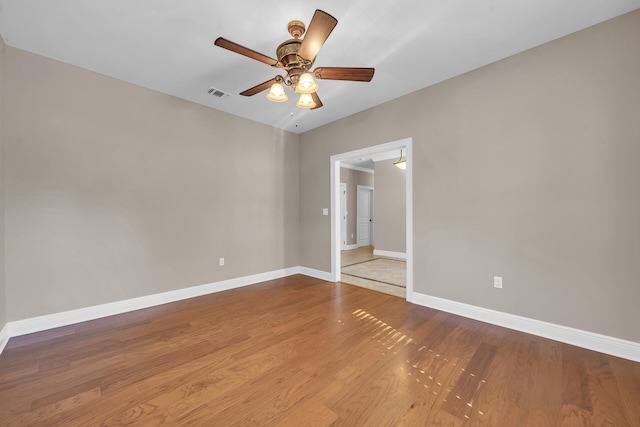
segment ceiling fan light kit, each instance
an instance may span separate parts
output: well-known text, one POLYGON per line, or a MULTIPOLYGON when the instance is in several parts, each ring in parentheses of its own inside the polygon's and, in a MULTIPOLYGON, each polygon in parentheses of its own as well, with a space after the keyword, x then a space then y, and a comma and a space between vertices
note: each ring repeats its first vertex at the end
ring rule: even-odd
POLYGON ((401 147, 401 150, 400 159, 392 164, 402 170, 406 170, 406 159, 403 159, 403 150, 401 147))
POLYGON ((400 169, 402 170, 406 170, 406 161, 404 160, 400 160, 402 161, 395 162, 394 165, 395 166, 400 169))
POLYGON ((316 92, 318 88, 318 85, 313 78, 313 76, 308 72, 306 72, 300 75, 299 80, 295 87, 295 92, 301 94, 310 94, 316 92))
POLYGON ((246 96, 252 96, 269 88, 267 99, 274 102, 284 102, 288 100, 283 85, 290 87, 297 93, 302 94, 296 104, 299 108, 310 109, 320 108, 323 104, 317 94, 318 85, 314 79, 342 80, 370 82, 375 72, 374 68, 357 68, 331 67, 317 68, 311 72, 317 54, 337 24, 337 20, 329 14, 320 10, 316 10, 307 30, 303 22, 295 20, 288 23, 288 30, 293 38, 281 43, 276 50, 277 60, 220 37, 215 41, 215 45, 274 67, 282 69, 288 73, 284 76, 278 75, 272 79, 257 85, 239 94, 246 96), (299 39, 304 35, 304 39, 299 39))
POLYGON ((266 98, 273 102, 285 102, 289 99, 285 92, 283 86, 279 83, 274 83, 271 87, 270 91, 267 93, 266 98))
POLYGON ((312 97, 311 94, 305 94, 307 93, 303 94, 302 93, 296 104, 297 107, 300 108, 307 109, 311 109, 317 106, 312 97))

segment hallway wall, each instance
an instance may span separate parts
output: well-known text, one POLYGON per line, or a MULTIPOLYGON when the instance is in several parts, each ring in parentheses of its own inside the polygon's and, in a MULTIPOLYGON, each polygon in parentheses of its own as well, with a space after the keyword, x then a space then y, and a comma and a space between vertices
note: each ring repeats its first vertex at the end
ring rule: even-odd
POLYGON ((375 235, 375 251, 387 251, 406 254, 406 172, 393 165, 398 159, 375 161, 375 173, 376 185, 374 211, 375 235))

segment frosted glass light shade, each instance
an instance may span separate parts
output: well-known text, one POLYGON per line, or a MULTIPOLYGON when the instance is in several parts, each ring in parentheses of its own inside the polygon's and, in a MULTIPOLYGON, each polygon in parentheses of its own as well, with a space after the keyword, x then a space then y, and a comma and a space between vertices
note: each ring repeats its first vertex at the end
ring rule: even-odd
POLYGON ((269 92, 267 93, 266 98, 271 101, 276 102, 284 102, 288 100, 288 96, 286 94, 282 85, 278 83, 274 83, 271 87, 269 92))
POLYGON ((316 92, 318 89, 318 85, 315 81, 310 73, 306 72, 301 75, 295 88, 295 92, 302 94, 310 94, 316 92))
POLYGON ((316 107, 316 104, 310 94, 301 94, 300 98, 296 104, 297 107, 305 109, 308 109, 316 107))
POLYGON ((405 160, 401 160, 394 163, 394 166, 398 167, 399 169, 406 170, 406 162, 405 160))

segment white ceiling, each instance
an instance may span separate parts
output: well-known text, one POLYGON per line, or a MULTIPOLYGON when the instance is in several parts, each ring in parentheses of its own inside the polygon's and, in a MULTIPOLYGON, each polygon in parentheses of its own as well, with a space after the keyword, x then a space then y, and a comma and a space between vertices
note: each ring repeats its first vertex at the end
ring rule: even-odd
POLYGON ((638 8, 640 0, 392 0, 377 2, 365 0, 272 1, 256 0, 235 1, 193 0, 0 0, 0 33, 8 45, 207 106, 297 133, 301 133, 447 79, 638 8), (308 25, 316 7, 338 18, 338 24, 317 56, 315 66, 376 67, 375 75, 371 83, 320 80, 319 94, 325 106, 312 112, 296 108, 294 95, 284 104, 270 103, 262 93, 249 98, 237 94, 282 72, 277 69, 215 46, 213 41, 220 36, 275 58, 275 48, 289 37, 286 23, 297 18, 308 25), (222 100, 206 94, 210 86, 233 94, 222 100))

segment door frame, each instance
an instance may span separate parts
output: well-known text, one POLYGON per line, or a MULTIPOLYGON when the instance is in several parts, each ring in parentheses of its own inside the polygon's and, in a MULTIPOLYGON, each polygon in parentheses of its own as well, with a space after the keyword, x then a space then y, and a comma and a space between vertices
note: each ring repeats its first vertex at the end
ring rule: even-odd
POLYGON ((335 282, 340 281, 341 277, 340 264, 341 257, 340 202, 340 165, 342 161, 357 159, 404 148, 405 149, 406 169, 406 256, 407 275, 406 298, 409 302, 413 300, 413 221, 412 215, 413 209, 413 197, 412 174, 413 164, 412 137, 404 139, 330 156, 330 182, 331 204, 331 280, 335 282))
POLYGON ((348 246, 347 243, 348 238, 347 231, 347 217, 348 213, 347 208, 347 183, 341 182, 340 185, 340 218, 341 246, 341 250, 346 250, 348 246))
POLYGON ((366 246, 374 245, 374 220, 373 216, 374 208, 374 187, 369 186, 357 185, 356 190, 356 247, 362 247, 359 242, 360 240, 360 226, 359 222, 360 202, 359 193, 361 190, 368 191, 370 196, 370 209, 369 216, 370 220, 369 225, 369 244, 366 246))

